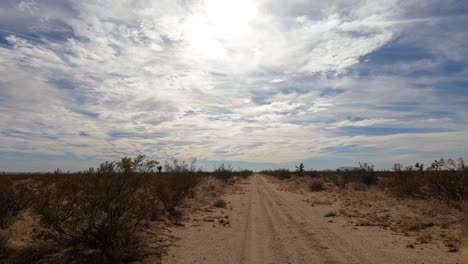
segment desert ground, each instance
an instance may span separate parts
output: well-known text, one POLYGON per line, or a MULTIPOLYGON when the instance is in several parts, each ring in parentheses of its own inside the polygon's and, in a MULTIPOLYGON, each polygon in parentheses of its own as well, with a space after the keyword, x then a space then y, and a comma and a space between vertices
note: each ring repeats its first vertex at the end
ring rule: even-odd
MULTIPOLYGON (((173 212, 162 212, 162 207, 147 207, 156 213, 147 221, 142 221, 137 236, 139 245, 132 257, 110 258, 118 253, 111 251, 103 254, 101 249, 97 250, 83 244, 69 243, 59 238, 55 242, 36 236, 44 228, 34 206, 27 206, 0 231, 4 250, 0 252, 0 263, 55 263, 87 263, 182 264, 198 263, 202 264, 273 263, 419 263, 462 264, 467 252, 462 242, 468 233, 466 213, 468 209, 445 204, 439 201, 417 198, 395 196, 380 184, 366 185, 360 182, 351 182, 344 186, 340 186, 323 176, 293 176, 287 178, 258 173, 250 175, 222 177, 203 176, 173 212)), ((32 178, 18 181, 31 186, 38 186, 32 178)), ((68 231, 76 226, 57 221, 68 231)), ((116 240, 121 233, 110 233, 116 240)), ((88 222, 78 219, 80 227, 88 222)), ((117 179, 115 175, 108 179, 117 179)), ((133 205, 125 208, 131 210, 133 205)))
POLYGON ((226 191, 222 198, 228 203, 223 209, 210 206, 197 210, 181 225, 175 225, 165 231, 173 240, 162 260, 162 263, 334 263, 463 263, 461 254, 452 243, 458 234, 457 218, 461 217, 456 211, 437 204, 418 201, 404 201, 386 196, 378 191, 344 191, 330 190, 318 192, 308 192, 300 181, 281 181, 265 175, 255 174, 249 178, 242 180, 226 191))

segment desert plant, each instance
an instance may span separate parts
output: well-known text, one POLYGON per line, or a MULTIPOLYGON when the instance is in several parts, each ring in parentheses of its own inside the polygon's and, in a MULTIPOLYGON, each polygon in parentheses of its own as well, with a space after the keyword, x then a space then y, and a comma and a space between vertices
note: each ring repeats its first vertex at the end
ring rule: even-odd
POLYGON ((8 224, 9 220, 16 216, 27 208, 30 204, 32 196, 32 192, 27 186, 27 185, 21 182, 15 182, 9 179, 4 176, 0 176, 0 228, 5 228, 8 224))
POLYGON ((361 182, 367 185, 376 184, 378 180, 378 179, 375 173, 374 172, 374 166, 366 163, 359 163, 359 168, 358 168, 354 171, 359 175, 360 179, 361 182))
POLYGON ((229 165, 226 166, 223 162, 219 167, 215 168, 214 173, 214 174, 216 178, 221 180, 228 181, 233 175, 233 168, 229 165))
POLYGON ((297 166, 296 167, 296 173, 300 176, 302 176, 304 172, 304 165, 305 164, 301 163, 297 166))
POLYGON ((325 185, 323 180, 321 179, 313 179, 308 183, 309 191, 313 192, 322 191, 325 189, 325 185))
POLYGON ((165 161, 165 172, 170 173, 178 173, 189 172, 194 173, 196 170, 196 158, 191 158, 188 163, 186 161, 182 161, 182 162, 175 158, 173 158, 169 161, 165 161))
POLYGON ((172 213, 175 209, 192 191, 193 187, 195 187, 198 182, 198 178, 194 172, 188 171, 179 172, 167 173, 161 174, 155 177, 151 189, 152 189, 152 193, 162 204, 167 212, 172 213))
POLYGON ((276 177, 282 180, 285 180, 291 178, 292 174, 293 173, 286 169, 278 169, 274 170, 267 170, 260 172, 263 174, 264 174, 276 177))
POLYGON ((468 174, 464 171, 435 171, 426 175, 428 183, 428 189, 426 193, 426 196, 445 202, 448 206, 465 201, 468 195, 468 174))
POLYGON ((408 171, 396 171, 392 178, 390 180, 391 189, 397 196, 402 197, 413 197, 420 193, 420 189, 423 185, 423 181, 422 176, 420 172, 408 171), (418 176, 420 176, 419 178, 418 180, 418 176))
POLYGON ((41 187, 33 208, 33 212, 38 219, 41 227, 36 232, 36 237, 61 243, 69 246, 80 245, 90 248, 101 250, 111 262, 118 262, 119 259, 132 257, 138 241, 136 234, 143 225, 148 216, 153 201, 145 189, 146 175, 132 172, 133 169, 128 167, 129 159, 125 158, 117 165, 111 162, 102 163, 96 171, 92 170, 82 174, 61 177, 52 182, 41 187))
POLYGON ((146 155, 139 155, 133 159, 129 157, 123 157, 120 161, 116 163, 116 167, 122 171, 123 172, 127 173, 131 172, 146 173, 153 172, 153 168, 160 163, 155 160, 146 159, 146 155))
POLYGON ((233 175, 238 176, 244 178, 246 178, 254 173, 253 172, 252 170, 239 170, 237 171, 233 171, 233 175))
POLYGON ((348 183, 355 182, 359 182, 368 185, 376 184, 378 182, 378 178, 375 172, 374 171, 374 166, 367 163, 359 163, 359 167, 357 167, 353 170, 352 171, 342 172, 342 176, 341 174, 337 185, 341 187, 345 187, 348 183))

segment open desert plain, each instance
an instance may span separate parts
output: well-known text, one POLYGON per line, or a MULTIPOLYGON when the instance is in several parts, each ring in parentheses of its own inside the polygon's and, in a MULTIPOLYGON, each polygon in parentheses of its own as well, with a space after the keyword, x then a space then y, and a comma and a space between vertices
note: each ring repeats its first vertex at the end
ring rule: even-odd
POLYGON ((0 0, 0 264, 400 264, 468 264, 468 0, 49 0, 0 0))
MULTIPOLYGON (((310 192, 305 184, 301 186, 293 180, 284 182, 265 175, 256 173, 252 176, 239 182, 222 196, 227 203, 224 208, 208 207, 193 214, 183 227, 178 227, 170 230, 175 240, 163 259, 163 263, 442 263, 462 263, 462 257, 458 250, 452 249, 452 243, 458 243, 458 227, 459 212, 423 202, 411 201, 402 202, 396 199, 387 197, 378 190, 363 191, 330 189, 317 192, 310 192)), ((307 179, 298 179, 304 183, 307 179)))

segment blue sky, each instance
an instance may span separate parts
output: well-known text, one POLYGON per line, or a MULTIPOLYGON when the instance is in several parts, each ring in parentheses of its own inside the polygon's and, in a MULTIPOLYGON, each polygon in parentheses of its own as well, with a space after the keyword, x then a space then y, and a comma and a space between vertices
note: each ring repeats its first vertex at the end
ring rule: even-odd
POLYGON ((407 165, 417 162, 428 163, 438 157, 468 157, 468 30, 468 2, 456 0, 317 1, 305 0, 278 1, 266 0, 184 0, 82 1, 36 0, 20 1, 9 0, 0 2, 0 170, 16 171, 78 170, 127 155, 143 154, 161 161, 174 157, 185 159, 196 157, 204 168, 209 169, 222 162, 245 168, 291 168, 303 161, 307 168, 323 169, 356 164, 361 161, 375 164, 377 168, 390 168, 395 161, 407 165))

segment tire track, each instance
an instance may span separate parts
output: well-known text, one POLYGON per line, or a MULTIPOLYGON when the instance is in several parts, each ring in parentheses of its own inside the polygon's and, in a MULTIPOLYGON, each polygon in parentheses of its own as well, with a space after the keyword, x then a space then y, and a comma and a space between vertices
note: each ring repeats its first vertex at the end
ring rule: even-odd
POLYGON ((281 208, 277 211, 284 211, 290 222, 295 223, 296 228, 300 230, 304 233, 306 233, 312 230, 318 234, 314 238, 318 242, 326 245, 328 254, 326 255, 331 255, 337 259, 330 263, 373 263, 366 258, 356 253, 358 251, 350 245, 341 240, 341 239, 330 230, 316 221, 306 216, 296 208, 296 204, 283 197, 281 193, 274 188, 259 174, 259 180, 263 188, 266 189, 265 193, 272 201, 269 205, 273 207, 277 204, 281 208), (298 217, 300 221, 297 220, 298 217))

